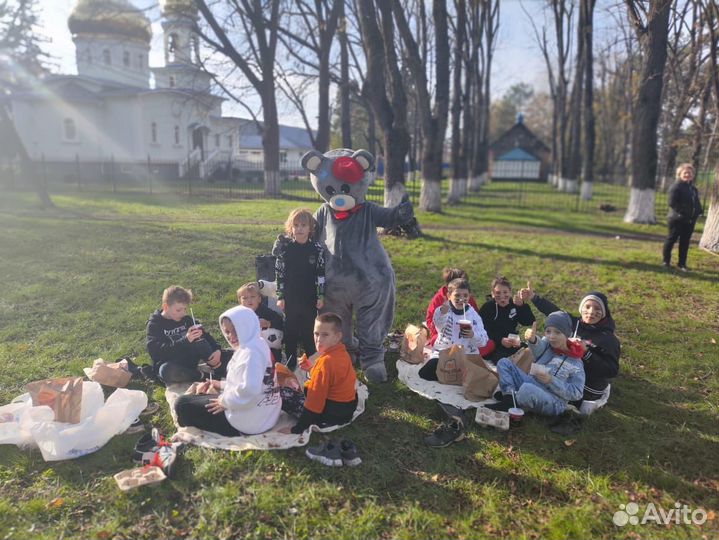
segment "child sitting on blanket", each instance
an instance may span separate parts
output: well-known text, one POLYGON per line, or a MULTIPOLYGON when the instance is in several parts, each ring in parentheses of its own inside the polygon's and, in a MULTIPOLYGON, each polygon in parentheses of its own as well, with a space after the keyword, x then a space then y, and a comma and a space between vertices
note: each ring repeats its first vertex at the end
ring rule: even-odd
POLYGON ((489 338, 488 344, 482 351, 482 357, 494 363, 502 358, 509 357, 518 351, 520 346, 520 341, 518 337, 513 340, 507 336, 517 333, 517 325, 531 326, 535 322, 535 318, 529 305, 524 303, 518 293, 513 300, 511 284, 506 277, 496 277, 491 283, 491 298, 486 301, 479 310, 479 314, 483 322, 489 338))
POLYGON ((535 359, 529 375, 524 372, 508 358, 501 359, 497 365, 502 401, 487 406, 491 410, 508 411, 516 402, 517 406, 525 410, 548 416, 556 416, 564 413, 568 402, 581 398, 585 381, 584 370, 581 359, 584 349, 576 339, 570 338, 572 331, 572 322, 569 314, 563 311, 555 311, 546 318, 545 336, 539 341, 536 335, 536 322, 524 334, 535 359))
POLYGON ((296 434, 302 433, 313 424, 322 427, 345 424, 351 421, 358 402, 356 390, 356 377, 350 357, 342 341, 342 320, 336 313, 328 312, 316 316, 313 335, 318 357, 310 369, 310 379, 304 384, 304 392, 286 387, 281 387, 283 410, 291 414, 299 416, 298 422, 290 429, 284 429, 296 434))
POLYGON ((242 285, 237 291, 237 298, 239 305, 252 309, 258 317, 261 330, 261 337, 268 343, 275 362, 282 360, 281 353, 281 348, 283 335, 284 323, 280 314, 266 306, 262 304, 262 300, 260 292, 260 286, 258 282, 250 282, 242 285))
POLYGON ((235 351, 228 365, 226 381, 206 381, 198 386, 196 395, 184 395, 179 397, 175 404, 178 424, 183 427, 190 426, 228 436, 262 433, 272 428, 276 423, 281 411, 281 399, 276 383, 276 375, 268 345, 260 336, 260 327, 258 317, 251 309, 241 306, 237 306, 224 312, 220 317, 220 325, 227 341, 235 351))
POLYGON ((224 377, 226 366, 231 356, 231 351, 223 351, 211 335, 187 313, 188 307, 192 300, 192 291, 179 286, 171 286, 164 290, 162 298, 162 308, 155 311, 150 317, 147 323, 146 347, 153 362, 154 373, 166 384, 197 381, 202 380, 203 375, 198 369, 198 364, 205 361, 217 378, 224 377))
POLYGON ((455 344, 462 345, 466 354, 480 355, 480 347, 487 345, 488 337, 480 317, 473 307, 468 304, 470 296, 470 286, 466 279, 459 278, 450 282, 447 287, 449 299, 434 312, 433 320, 438 332, 438 337, 434 343, 432 356, 419 371, 420 377, 426 380, 434 381, 438 380, 436 374, 439 355, 439 351, 450 347, 455 344), (464 324, 459 324, 464 320, 469 321, 464 324))
MULTIPOLYGON (((468 276, 464 269, 452 267, 445 267, 442 273, 442 277, 445 284, 438 290, 430 302, 426 312, 426 325, 430 333, 428 342, 428 346, 432 347, 438 336, 438 333, 434 323, 434 312, 447 301, 448 296, 447 285, 455 279, 461 278, 468 281, 468 276)), ((469 303, 475 310, 479 310, 473 296, 469 296, 469 303)))

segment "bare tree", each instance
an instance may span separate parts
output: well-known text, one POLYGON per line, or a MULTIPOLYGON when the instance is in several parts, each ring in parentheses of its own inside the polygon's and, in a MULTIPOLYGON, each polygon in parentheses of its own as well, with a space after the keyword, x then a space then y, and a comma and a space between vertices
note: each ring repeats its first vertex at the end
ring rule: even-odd
POLYGON ((279 151, 279 126, 276 96, 275 65, 280 19, 280 0, 229 0, 210 6, 206 0, 196 0, 196 4, 208 28, 207 32, 197 24, 196 31, 211 49, 224 56, 237 67, 259 95, 262 105, 263 123, 258 125, 262 135, 264 167, 264 191, 267 196, 276 196, 280 194, 279 151), (240 35, 240 43, 235 43, 231 38, 236 35, 240 35), (217 15, 212 8, 218 9, 217 15))
POLYGON ((392 206, 398 204, 405 192, 404 175, 404 162, 409 148, 410 140, 407 124, 407 101, 394 45, 394 27, 390 5, 382 0, 377 0, 377 12, 374 0, 357 0, 361 31, 367 65, 363 93, 369 103, 383 133, 385 165, 385 205, 392 206))
MULTIPOLYGON (((418 111, 423 141, 422 162, 423 179, 419 205, 421 209, 434 212, 441 212, 441 182, 444 145, 449 107, 450 54, 446 0, 432 0, 432 17, 434 29, 434 103, 432 103, 432 95, 427 74, 427 55, 423 56, 407 21, 404 8, 399 0, 391 0, 393 13, 404 48, 405 58, 414 83, 417 95, 418 111)), ((420 0, 420 10, 424 12, 424 1, 420 0)))
MULTIPOLYGON (((461 197, 466 194, 467 186, 467 161, 463 146, 463 140, 461 130, 463 97, 462 92, 462 69, 464 62, 465 50, 466 5, 464 0, 456 0, 455 5, 457 20, 455 27, 453 82, 452 113, 452 142, 451 151, 452 173, 448 196, 448 204, 455 204, 460 202, 461 197)), ((469 116, 470 110, 464 109, 464 115, 469 116)))
POLYGON ((584 41, 583 49, 585 58, 584 63, 583 122, 583 143, 582 184, 581 195, 586 200, 591 199, 593 187, 595 160, 595 141, 596 137, 595 128, 594 103, 594 67, 593 44, 593 17, 596 0, 581 0, 580 8, 584 22, 584 31, 581 37, 584 41))
POLYGON ((638 94, 635 101, 631 156, 632 166, 632 175, 630 199, 624 218, 624 222, 643 223, 655 223, 655 195, 657 164, 657 128, 660 114, 664 71, 667 55, 667 46, 670 12, 674 0, 656 0, 646 5, 638 0, 625 0, 630 20, 634 26, 643 54, 643 62, 638 94))
MULTIPOLYGON (((296 11, 292 13, 292 24, 279 27, 280 37, 288 53, 299 65, 309 69, 316 74, 316 89, 318 102, 317 135, 313 137, 314 148, 321 152, 327 151, 330 137, 330 55, 341 12, 344 7, 344 1, 314 0, 311 5, 307 0, 292 0, 296 11)), ((289 84, 283 85, 283 91, 305 116, 303 100, 293 95, 293 83, 290 79, 289 84)))

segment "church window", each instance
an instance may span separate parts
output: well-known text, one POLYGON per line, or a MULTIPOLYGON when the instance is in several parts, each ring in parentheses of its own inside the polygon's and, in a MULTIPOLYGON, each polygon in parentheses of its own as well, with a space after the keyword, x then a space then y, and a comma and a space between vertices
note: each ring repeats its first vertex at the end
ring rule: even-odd
POLYGON ((196 64, 199 63, 199 59, 198 42, 196 37, 192 37, 190 41, 190 54, 191 62, 196 64))
POLYGON ((144 67, 144 56, 141 52, 138 56, 138 68, 143 69, 144 67))
POLYGON ((227 138, 228 142, 228 146, 231 150, 233 147, 233 139, 232 135, 230 135, 227 138))
POLYGON ((179 126, 175 126, 174 129, 174 139, 175 145, 179 145, 180 143, 180 130, 179 126))
POLYGON ((124 51, 123 54, 123 66, 126 67, 130 67, 130 54, 128 51, 124 51))
POLYGON ((103 53, 103 62, 107 65, 111 65, 111 54, 109 49, 104 49, 102 55, 103 53))
POLYGON ((215 145, 218 149, 220 146, 220 136, 221 135, 217 134, 215 136, 215 145))
POLYGON ((63 124, 64 132, 64 136, 65 140, 72 141, 77 140, 77 131, 75 123, 73 119, 66 118, 63 124))
POLYGON ((176 79, 174 75, 170 75, 172 76, 169 76, 169 86, 170 88, 174 88, 176 84, 176 79))
POLYGON ((152 143, 157 143, 157 126, 156 122, 152 122, 151 125, 151 137, 152 143))
POLYGON ((176 58, 176 54, 179 48, 179 42, 177 34, 170 34, 168 40, 167 52, 168 52, 167 58, 168 62, 174 62, 176 58))
POLYGON ((287 163, 287 153, 285 152, 281 152, 280 155, 280 162, 283 163, 287 163))

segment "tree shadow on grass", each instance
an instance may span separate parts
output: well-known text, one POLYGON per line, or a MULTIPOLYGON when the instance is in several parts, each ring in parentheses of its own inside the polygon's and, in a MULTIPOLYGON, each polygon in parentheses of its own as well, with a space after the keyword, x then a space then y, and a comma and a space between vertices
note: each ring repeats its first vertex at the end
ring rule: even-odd
MULTIPOLYGON (((446 239, 436 238, 446 244, 452 244, 494 251, 504 252, 515 255, 531 256, 565 262, 585 264, 589 266, 596 265, 598 261, 594 258, 558 253, 547 254, 545 253, 538 253, 529 249, 524 249, 513 246, 503 246, 478 242, 470 242, 451 239, 446 239)), ((667 272, 662 265, 637 262, 628 262, 605 260, 601 260, 602 266, 615 267, 624 270, 635 270, 660 274, 666 274, 667 272)), ((694 271, 686 275, 686 279, 698 280, 715 283, 719 280, 719 271, 704 270, 700 272, 694 271)))

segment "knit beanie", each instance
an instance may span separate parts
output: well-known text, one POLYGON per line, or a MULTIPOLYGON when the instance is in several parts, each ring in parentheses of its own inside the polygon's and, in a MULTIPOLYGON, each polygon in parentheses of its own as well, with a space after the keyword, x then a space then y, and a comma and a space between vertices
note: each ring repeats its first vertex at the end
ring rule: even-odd
POLYGON ((570 315, 564 311, 555 311, 548 316, 545 322, 545 328, 550 326, 555 328, 567 337, 571 337, 572 333, 572 323, 570 315))
POLYGON ((601 311, 601 319, 605 318, 608 314, 607 306, 605 300, 601 297, 596 293, 590 293, 585 296, 582 299, 579 306, 579 311, 581 315, 583 307, 587 301, 592 300, 598 303, 600 307, 601 311))

